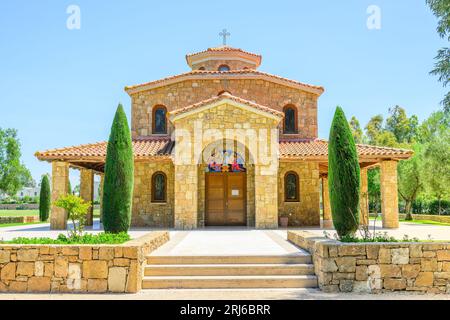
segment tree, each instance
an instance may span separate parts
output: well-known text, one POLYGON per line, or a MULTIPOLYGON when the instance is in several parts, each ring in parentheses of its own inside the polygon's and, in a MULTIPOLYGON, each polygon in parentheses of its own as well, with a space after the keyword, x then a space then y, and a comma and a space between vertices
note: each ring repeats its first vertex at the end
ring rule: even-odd
POLYGON ((359 122, 355 116, 353 116, 350 121, 349 123, 350 127, 355 143, 363 143, 364 137, 363 138, 364 135, 359 122))
POLYGON ((103 223, 105 231, 114 233, 125 232, 129 229, 131 218, 131 213, 134 173, 134 169, 132 144, 130 131, 125 113, 121 104, 119 103, 111 129, 110 135, 107 148, 104 177, 103 204, 103 223))
POLYGON ((421 124, 418 129, 418 141, 421 143, 427 143, 433 140, 436 136, 440 136, 450 129, 450 114, 447 114, 442 111, 438 111, 433 113, 425 120, 421 124))
POLYGON ((441 214, 441 201, 444 197, 448 197, 450 194, 448 184, 450 180, 450 134, 448 130, 443 136, 438 136, 426 145, 424 153, 424 163, 425 161, 424 170, 425 182, 429 193, 438 199, 439 205, 438 214, 441 214))
POLYGON ((378 136, 382 133, 383 129, 383 116, 381 115, 376 115, 371 118, 365 128, 368 141, 369 144, 376 145, 378 136))
MULTIPOLYGON (((450 1, 446 0, 425 0, 430 7, 434 15, 438 18, 438 22, 437 31, 441 38, 445 39, 450 40, 450 1)), ((430 73, 439 77, 438 79, 446 88, 450 80, 450 48, 445 47, 438 50, 438 54, 435 58, 436 61, 434 69, 430 73)), ((447 93, 442 102, 445 112, 448 113, 450 112, 450 92, 447 93)))
POLYGON ((82 236, 84 228, 86 221, 86 216, 88 208, 92 205, 90 201, 85 201, 81 198, 72 194, 68 194, 60 197, 54 204, 58 207, 65 209, 68 213, 68 217, 72 220, 73 230, 69 230, 70 237, 82 236))
POLYGON ((51 206, 51 198, 50 185, 48 177, 48 175, 43 175, 41 182, 40 194, 39 209, 39 215, 40 221, 44 222, 48 220, 51 206))
POLYGON ((69 194, 73 194, 73 189, 72 188, 70 179, 68 179, 68 192, 69 194))
POLYGON ((410 159, 406 160, 400 161, 398 165, 398 189, 400 197, 405 201, 405 210, 406 216, 405 220, 412 220, 411 210, 413 202, 415 201, 419 193, 423 186, 422 171, 423 167, 422 162, 422 158, 421 145, 417 144, 414 147, 414 155, 410 159))
POLYGON ((330 131, 328 151, 329 170, 328 174, 329 182, 330 201, 334 227, 341 238, 349 235, 353 235, 357 229, 359 224, 359 205, 360 183, 360 170, 355 143, 348 123, 342 109, 338 106, 336 109, 330 131))
POLYGON ((417 133, 417 124, 418 120, 416 116, 412 116, 411 118, 408 118, 405 110, 398 105, 394 107, 389 109, 390 116, 386 120, 386 130, 393 133, 398 143, 411 143, 414 139, 417 133))
POLYGON ((30 172, 20 160, 21 155, 20 148, 20 142, 17 136, 17 131, 14 129, 6 129, 4 130, 0 128, 0 190, 6 193, 10 196, 14 196, 24 186, 32 183, 32 178, 30 172))

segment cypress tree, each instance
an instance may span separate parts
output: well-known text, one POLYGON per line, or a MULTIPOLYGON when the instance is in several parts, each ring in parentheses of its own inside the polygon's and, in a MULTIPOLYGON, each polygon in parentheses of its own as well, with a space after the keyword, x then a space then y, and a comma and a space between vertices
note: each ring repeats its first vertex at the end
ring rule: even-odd
POLYGON ((108 143, 104 174, 103 207, 102 220, 105 231, 114 233, 125 232, 129 229, 131 220, 132 195, 133 191, 134 173, 134 163, 131 136, 126 115, 121 104, 119 104, 112 125, 108 143))
POLYGON ((40 192, 39 211, 39 218, 41 222, 48 221, 51 205, 51 198, 50 185, 49 180, 47 175, 42 176, 40 192))
POLYGON ((336 109, 330 131, 328 151, 328 159, 329 163, 328 176, 331 209, 334 227, 340 237, 352 235, 356 232, 359 224, 359 206, 360 184, 360 170, 355 142, 343 110, 338 106, 336 109))

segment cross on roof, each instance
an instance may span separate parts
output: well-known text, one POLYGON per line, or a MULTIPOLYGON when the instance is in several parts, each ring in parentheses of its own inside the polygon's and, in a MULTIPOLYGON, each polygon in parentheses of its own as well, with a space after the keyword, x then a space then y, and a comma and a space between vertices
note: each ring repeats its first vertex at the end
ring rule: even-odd
POLYGON ((220 35, 223 39, 223 43, 224 47, 226 45, 227 37, 228 36, 232 35, 228 32, 227 33, 227 29, 223 29, 222 32, 219 33, 219 37, 220 35))

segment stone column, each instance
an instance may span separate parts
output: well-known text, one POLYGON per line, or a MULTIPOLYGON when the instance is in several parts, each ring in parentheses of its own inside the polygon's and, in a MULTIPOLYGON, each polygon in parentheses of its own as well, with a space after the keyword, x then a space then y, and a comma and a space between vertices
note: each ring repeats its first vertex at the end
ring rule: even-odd
POLYGON ((101 174, 100 177, 100 182, 99 199, 99 204, 100 218, 100 222, 102 222, 103 218, 102 209, 103 211, 103 197, 104 179, 104 174, 101 174))
POLYGON ((361 168, 360 171, 360 182, 361 180, 360 189, 360 225, 365 225, 365 226, 369 225, 369 210, 368 189, 368 177, 367 168, 361 168))
MULTIPOLYGON (((80 196, 83 200, 93 202, 94 188, 94 174, 92 170, 83 168, 80 171, 80 196)), ((93 226, 93 205, 91 205, 87 212, 86 219, 86 226, 93 226)))
POLYGON ((397 175, 397 162, 392 160, 387 160, 380 163, 380 180, 381 196, 382 218, 382 222, 383 228, 399 228, 398 205, 398 198, 397 175))
POLYGON ((329 194, 328 180, 328 176, 323 176, 322 179, 322 191, 323 211, 323 223, 322 227, 325 228, 333 228, 331 209, 329 194))
POLYGON ((61 196, 65 196, 68 192, 69 176, 69 163, 65 162, 58 161, 54 161, 52 164, 52 203, 50 221, 50 228, 53 230, 65 230, 67 227, 67 214, 66 210, 56 207, 53 203, 61 196))
POLYGON ((194 164, 183 165, 175 165, 175 177, 174 186, 175 200, 174 204, 175 228, 180 229, 194 229, 198 226, 197 222, 198 208, 198 166, 194 164))
POLYGON ((269 168, 264 168, 267 166, 255 165, 255 226, 257 229, 274 228, 278 228, 278 190, 277 186, 278 182, 278 172, 269 168))

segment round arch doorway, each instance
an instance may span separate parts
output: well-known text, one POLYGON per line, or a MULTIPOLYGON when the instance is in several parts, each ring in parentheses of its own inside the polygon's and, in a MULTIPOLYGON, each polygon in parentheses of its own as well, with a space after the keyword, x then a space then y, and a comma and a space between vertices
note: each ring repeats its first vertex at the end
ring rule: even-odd
POLYGON ((205 226, 247 226, 247 171, 245 158, 246 148, 239 150, 239 144, 234 143, 226 145, 219 145, 208 150, 205 159, 205 226))

